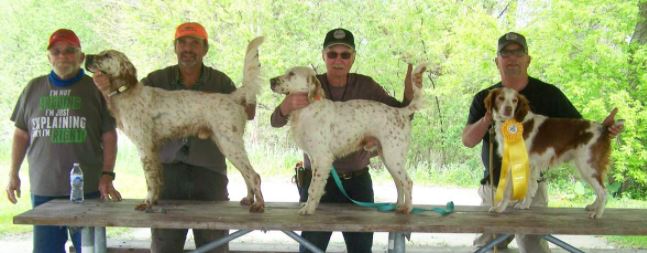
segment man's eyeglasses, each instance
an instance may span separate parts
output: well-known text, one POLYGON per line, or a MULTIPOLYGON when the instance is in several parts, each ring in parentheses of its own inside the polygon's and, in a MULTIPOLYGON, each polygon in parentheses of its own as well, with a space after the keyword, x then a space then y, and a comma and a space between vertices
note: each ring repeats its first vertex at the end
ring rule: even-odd
POLYGON ((351 58, 352 54, 353 53, 345 51, 347 52, 338 53, 334 51, 330 51, 326 53, 327 58, 331 59, 335 59, 339 56, 341 56, 342 59, 347 60, 351 58))
POLYGON ((64 49, 50 49, 49 52, 52 56, 56 56, 60 54, 63 55, 70 55, 74 54, 79 51, 77 48, 72 47, 68 47, 64 49))
POLYGON ((513 56, 518 57, 525 56, 526 54, 525 50, 522 48, 518 48, 520 49, 508 50, 503 50, 499 51, 498 55, 502 57, 506 57, 513 56))

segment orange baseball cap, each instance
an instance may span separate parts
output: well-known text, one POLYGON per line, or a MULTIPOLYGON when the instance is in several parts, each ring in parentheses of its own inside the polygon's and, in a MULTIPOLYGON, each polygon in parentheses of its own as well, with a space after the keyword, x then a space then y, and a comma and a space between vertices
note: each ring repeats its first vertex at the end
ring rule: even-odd
POLYGON ((180 25, 176 28, 175 39, 182 38, 180 37, 190 36, 202 39, 207 40, 208 36, 206 31, 202 25, 198 23, 194 22, 188 22, 180 25))
POLYGON ((47 48, 49 50, 54 44, 58 42, 63 41, 67 42, 79 48, 81 47, 79 38, 77 36, 72 30, 66 29, 60 29, 51 34, 47 48))

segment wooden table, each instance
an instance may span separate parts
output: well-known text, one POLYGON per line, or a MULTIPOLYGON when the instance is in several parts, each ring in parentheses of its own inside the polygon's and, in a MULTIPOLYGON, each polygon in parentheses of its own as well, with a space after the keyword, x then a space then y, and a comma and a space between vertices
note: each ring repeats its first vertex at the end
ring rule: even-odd
MULTIPOLYGON (((265 213, 250 213, 236 202, 162 201, 159 206, 166 211, 162 213, 148 213, 134 210, 134 206, 142 202, 141 200, 124 200, 120 202, 102 202, 95 200, 87 200, 81 204, 74 204, 64 200, 54 200, 14 217, 14 224, 59 225, 102 228, 111 227, 191 228, 247 231, 258 230, 302 231, 390 232, 390 240, 394 239, 394 252, 404 252, 404 233, 412 232, 435 233, 560 234, 591 235, 647 235, 647 209, 606 209, 603 219, 591 220, 582 208, 546 208, 527 210, 513 210, 500 214, 489 213, 486 207, 470 206, 456 206, 456 212, 444 217, 432 212, 412 215, 400 215, 392 213, 383 213, 370 209, 344 204, 321 204, 315 215, 305 216, 298 215, 299 203, 266 203, 265 213)), ((105 230, 101 233, 105 244, 105 230)), ((433 206, 418 206, 430 208, 433 206)))

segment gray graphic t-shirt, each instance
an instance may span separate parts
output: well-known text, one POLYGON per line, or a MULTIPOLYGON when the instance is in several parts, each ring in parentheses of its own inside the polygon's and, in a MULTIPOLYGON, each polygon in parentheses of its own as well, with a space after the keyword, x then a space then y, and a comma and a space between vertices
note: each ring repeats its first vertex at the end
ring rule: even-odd
POLYGON ((23 91, 14 109, 11 119, 17 127, 29 133, 29 144, 27 152, 27 157, 29 165, 29 174, 32 194, 44 196, 62 196, 69 195, 70 189, 69 174, 74 162, 79 162, 84 173, 84 189, 85 193, 98 191, 98 185, 103 163, 103 154, 101 140, 102 134, 115 128, 115 122, 108 112, 105 101, 90 77, 84 76, 77 82, 65 87, 57 87, 51 84, 46 75, 31 80, 23 91))

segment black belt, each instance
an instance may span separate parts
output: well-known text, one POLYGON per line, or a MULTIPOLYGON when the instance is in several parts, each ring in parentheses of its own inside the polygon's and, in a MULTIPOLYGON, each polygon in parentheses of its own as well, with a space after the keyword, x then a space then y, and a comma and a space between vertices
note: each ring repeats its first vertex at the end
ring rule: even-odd
POLYGON ((359 170, 344 172, 340 172, 338 169, 337 172, 338 174, 341 179, 346 180, 351 179, 351 178, 363 175, 368 172, 368 167, 365 167, 359 170))

